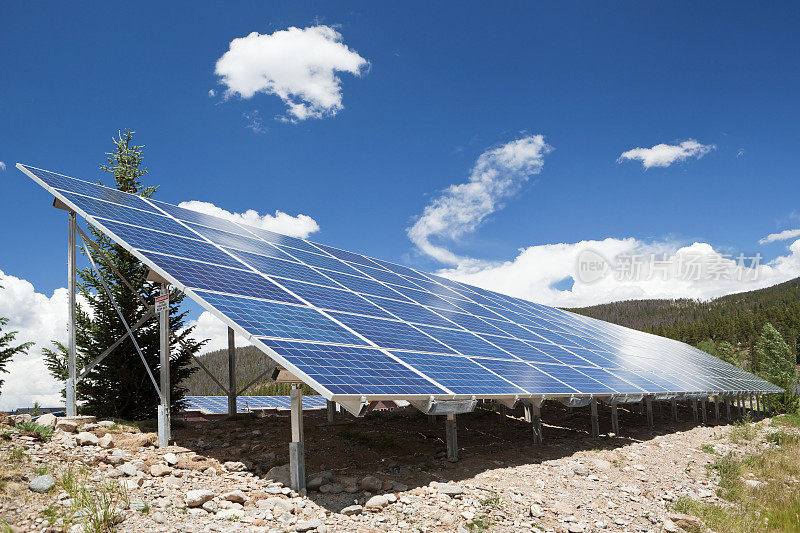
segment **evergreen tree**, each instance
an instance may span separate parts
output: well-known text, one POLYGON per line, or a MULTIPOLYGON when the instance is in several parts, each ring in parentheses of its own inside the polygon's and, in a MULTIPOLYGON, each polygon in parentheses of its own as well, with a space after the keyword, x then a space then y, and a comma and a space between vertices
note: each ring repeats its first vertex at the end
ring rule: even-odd
MULTIPOLYGON (((7 373, 6 366, 9 361, 17 354, 25 354, 30 347, 35 343, 29 342, 14 346, 10 345, 14 342, 17 332, 3 332, 3 328, 8 322, 8 318, 0 317, 0 372, 7 373)), ((4 380, 0 380, 0 388, 4 384, 4 380)))
POLYGON ((754 348, 754 353, 751 359, 755 372, 765 379, 791 392, 791 390, 796 380, 795 355, 778 330, 773 327, 771 323, 765 323, 762 333, 754 348))
MULTIPOLYGON (((135 420, 153 417, 159 402, 159 397, 130 338, 126 339, 77 385, 77 396, 82 403, 82 411, 89 414, 135 420)), ((76 315, 77 364, 79 369, 100 355, 106 348, 125 335, 126 330, 96 273, 88 267, 78 271, 78 291, 88 304, 86 308, 79 305, 76 315)), ((192 355, 199 351, 203 343, 195 341, 191 336, 193 328, 183 328, 187 312, 179 311, 184 295, 174 288, 170 296, 169 324, 172 332, 170 343, 171 408, 176 410, 182 407, 185 390, 180 384, 195 371, 191 363, 192 355)), ((117 190, 146 197, 152 196, 158 188, 142 186, 141 179, 148 171, 143 166, 143 147, 133 144, 133 132, 127 130, 114 140, 114 149, 100 168, 113 175, 117 190)), ((146 280, 149 268, 94 227, 88 227, 91 237, 110 262, 144 299, 152 305, 160 287, 146 280)), ((129 326, 133 327, 149 310, 115 274, 101 254, 90 248, 95 263, 129 326)), ((160 363, 160 338, 157 318, 153 317, 133 333, 157 382, 160 363)), ((67 380, 67 351, 64 345, 56 342, 56 350, 46 350, 46 364, 56 379, 67 380)))

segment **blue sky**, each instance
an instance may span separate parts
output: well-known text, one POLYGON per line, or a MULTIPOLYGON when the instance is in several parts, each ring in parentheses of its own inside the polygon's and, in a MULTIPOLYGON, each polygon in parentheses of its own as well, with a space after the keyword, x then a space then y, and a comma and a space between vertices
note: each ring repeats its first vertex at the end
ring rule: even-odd
POLYGON ((593 286, 571 291, 570 273, 580 246, 611 252, 676 251, 693 246, 702 253, 759 253, 773 265, 757 285, 767 285, 799 274, 791 238, 758 244, 768 234, 800 228, 795 157, 800 109, 799 4, 785 2, 729 3, 502 4, 479 2, 390 5, 379 3, 265 3, 90 5, 5 2, 0 19, 0 161, 0 223, 4 229, 0 271, 31 283, 34 292, 53 301, 53 291, 65 285, 65 215, 49 207, 50 197, 12 166, 19 161, 78 177, 98 179, 98 166, 118 129, 131 128, 145 148, 150 183, 161 186, 157 198, 170 202, 205 201, 232 212, 306 214, 320 226, 314 240, 429 270, 448 269, 449 275, 548 303, 580 304, 626 297, 673 296, 707 297, 745 289, 752 285, 679 283, 593 286), (357 74, 339 72, 342 108, 321 118, 287 121, 287 106, 276 94, 229 95, 214 67, 234 40, 255 32, 262 34, 324 26, 340 34, 340 43, 366 62, 357 74), (419 250, 406 233, 427 207, 448 196, 440 191, 469 180, 482 154, 540 134, 549 149, 534 156, 539 167, 519 177, 470 228, 451 240, 444 232, 434 236, 438 243, 466 261, 449 264, 419 250), (672 145, 693 139, 707 151, 645 170, 641 160, 617 160, 626 150, 672 145))

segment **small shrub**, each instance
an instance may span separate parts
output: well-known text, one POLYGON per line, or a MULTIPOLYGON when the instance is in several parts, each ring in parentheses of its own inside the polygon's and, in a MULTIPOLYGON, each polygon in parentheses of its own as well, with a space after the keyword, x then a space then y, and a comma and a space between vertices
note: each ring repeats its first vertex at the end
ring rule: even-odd
POLYGON ((52 427, 41 425, 31 421, 17 424, 16 429, 20 431, 22 434, 33 437, 40 441, 47 442, 51 439, 54 431, 52 427))
POLYGON ((500 506, 501 502, 500 496, 496 492, 492 492, 481 500, 481 504, 486 507, 491 507, 496 508, 500 506))
POLYGON ((739 443, 743 441, 751 441, 758 435, 758 427, 753 424, 749 412, 742 420, 735 423, 734 427, 731 430, 729 436, 730 440, 734 443, 739 443))
POLYGON ((704 444, 701 446, 701 450, 706 453, 712 454, 716 454, 716 453, 713 446, 709 444, 704 444))
POLYGON ((767 436, 767 440, 779 446, 786 445, 784 444, 797 442, 799 439, 797 435, 792 433, 791 434, 781 430, 772 433, 767 436))
POLYGON ((19 463, 24 461, 29 458, 22 447, 15 447, 10 449, 9 454, 9 460, 15 463, 19 463))

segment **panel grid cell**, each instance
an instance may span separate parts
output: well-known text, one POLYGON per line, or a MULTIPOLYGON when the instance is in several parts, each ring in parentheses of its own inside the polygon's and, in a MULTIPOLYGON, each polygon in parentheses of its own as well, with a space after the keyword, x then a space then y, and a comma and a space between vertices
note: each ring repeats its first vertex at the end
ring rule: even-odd
POLYGON ((384 318, 392 318, 391 316, 359 295, 343 289, 339 289, 286 280, 280 280, 281 285, 316 307, 322 309, 355 313, 384 318))
MULTIPOLYGON (((245 252, 230 249, 229 251, 235 256, 262 273, 273 276, 333 287, 336 286, 336 283, 307 266, 291 261, 245 252)), ((276 250, 276 253, 283 253, 276 250)))
POLYGON ((423 334, 413 326, 399 321, 375 319, 342 313, 331 313, 332 316, 379 346, 386 348, 397 348, 409 350, 443 353, 454 353, 450 349, 433 339, 423 334))
POLYGON ((510 383, 465 357, 434 354, 425 354, 396 351, 392 351, 392 354, 401 359, 456 394, 479 394, 488 395, 525 393, 524 390, 510 383))

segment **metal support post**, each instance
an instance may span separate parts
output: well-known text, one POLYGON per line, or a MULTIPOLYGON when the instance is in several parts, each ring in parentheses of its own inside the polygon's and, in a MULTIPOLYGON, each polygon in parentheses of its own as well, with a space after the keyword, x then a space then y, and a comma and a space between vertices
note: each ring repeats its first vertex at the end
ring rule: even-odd
POLYGON ((330 400, 327 400, 327 419, 329 423, 333 423, 335 419, 336 407, 336 403, 330 400))
POLYGON ((590 404, 591 408, 591 433, 592 437, 599 437, 599 422, 597 404, 597 399, 592 399, 590 404))
POLYGON ((236 364, 235 334, 233 329, 228 326, 228 416, 237 414, 237 393, 236 376, 235 372, 236 364))
POLYGON ((761 412, 761 403, 760 398, 761 400, 761 395, 756 395, 755 397, 756 411, 761 412))
POLYGON ((446 434, 447 456, 447 460, 458 460, 457 430, 456 415, 452 413, 448 413, 446 416, 446 434))
POLYGON ((770 416, 772 415, 771 400, 768 394, 765 398, 766 407, 767 415, 770 416))
POLYGON ((506 426, 508 424, 507 411, 507 407, 504 405, 500 405, 500 413, 501 421, 502 425, 506 426))
POLYGON ((714 397, 714 405, 715 419, 715 423, 718 424, 720 423, 720 396, 718 395, 714 397))
POLYGON ((618 410, 616 402, 610 404, 611 410, 611 419, 612 431, 617 437, 619 434, 619 427, 618 410))
POLYGON ((436 416, 434 415, 428 415, 428 421, 429 425, 435 425, 436 423, 436 416))
POLYGON ((76 308, 76 230, 77 224, 75 212, 70 212, 68 219, 68 313, 68 375, 66 385, 66 410, 67 416, 77 416, 76 397, 76 308))
POLYGON ((726 396, 725 398, 726 412, 726 417, 727 421, 730 421, 732 416, 731 415, 731 403, 730 396, 726 396))
MULTIPOLYGON (((159 315, 160 351, 160 362, 159 366, 160 370, 160 404, 158 408, 158 447, 164 447, 168 446, 171 435, 170 406, 171 402, 170 395, 170 345, 169 304, 159 315)), ((163 282, 161 285, 161 295, 169 297, 169 286, 163 282)))
POLYGON ((671 398, 670 401, 671 406, 672 418, 673 422, 677 422, 678 421, 678 417, 677 402, 675 398, 671 398))
POLYGON ((541 418, 540 405, 536 405, 532 404, 530 407, 530 417, 532 426, 533 440, 533 444, 536 446, 541 446, 543 443, 543 439, 541 418))
POLYGON ((703 424, 707 424, 707 402, 708 398, 704 396, 701 400, 701 407, 702 411, 701 413, 702 417, 702 422, 703 424))
POLYGON ((298 493, 304 494, 306 489, 306 483, 304 453, 303 419, 302 404, 302 391, 296 384, 292 384, 292 388, 290 392, 291 410, 291 441, 289 449, 290 459, 290 476, 291 488, 298 493))
POLYGON ((645 413, 645 401, 643 398, 639 403, 640 410, 640 414, 644 415, 645 413))
POLYGON ((647 423, 648 427, 654 427, 654 419, 653 415, 652 398, 648 396, 645 400, 646 409, 647 423))
POLYGON ((693 399, 691 400, 692 404, 693 416, 694 423, 698 423, 698 403, 697 399, 693 399))

